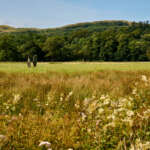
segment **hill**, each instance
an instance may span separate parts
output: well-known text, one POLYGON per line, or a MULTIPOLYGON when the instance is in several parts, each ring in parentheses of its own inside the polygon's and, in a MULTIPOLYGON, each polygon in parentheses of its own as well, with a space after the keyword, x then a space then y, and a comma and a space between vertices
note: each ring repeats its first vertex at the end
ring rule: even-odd
POLYGON ((6 25, 0 25, 0 31, 1 33, 8 32, 40 32, 50 34, 60 34, 64 33, 63 34, 73 31, 81 29, 88 29, 90 31, 97 31, 104 30, 110 28, 119 27, 128 26, 133 23, 126 21, 120 21, 122 20, 117 21, 111 20, 113 21, 103 21, 87 22, 74 24, 68 25, 62 27, 56 28, 49 28, 45 29, 33 28, 17 28, 6 25))

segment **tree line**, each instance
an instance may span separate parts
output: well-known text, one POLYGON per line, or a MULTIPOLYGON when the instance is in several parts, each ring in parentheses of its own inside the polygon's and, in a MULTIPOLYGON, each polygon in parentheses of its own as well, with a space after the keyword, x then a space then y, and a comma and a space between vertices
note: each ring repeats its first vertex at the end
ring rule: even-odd
POLYGON ((150 26, 148 22, 141 22, 137 23, 133 22, 130 25, 118 27, 106 28, 100 31, 93 31, 86 29, 80 29, 70 32, 65 32, 65 34, 58 35, 52 34, 45 34, 41 32, 36 32, 32 31, 12 33, 13 32, 5 33, 0 33, 0 61, 26 61, 28 57, 33 57, 33 55, 38 55, 38 61, 148 61, 150 58, 150 26))

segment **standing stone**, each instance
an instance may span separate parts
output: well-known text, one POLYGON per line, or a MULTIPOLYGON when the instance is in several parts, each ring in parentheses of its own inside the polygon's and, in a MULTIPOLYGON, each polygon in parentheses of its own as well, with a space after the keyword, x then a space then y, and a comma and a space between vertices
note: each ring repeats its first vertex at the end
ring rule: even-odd
POLYGON ((27 65, 29 69, 31 66, 31 62, 29 56, 28 55, 27 65))
POLYGON ((37 65, 37 55, 34 55, 33 58, 33 66, 36 67, 37 65))

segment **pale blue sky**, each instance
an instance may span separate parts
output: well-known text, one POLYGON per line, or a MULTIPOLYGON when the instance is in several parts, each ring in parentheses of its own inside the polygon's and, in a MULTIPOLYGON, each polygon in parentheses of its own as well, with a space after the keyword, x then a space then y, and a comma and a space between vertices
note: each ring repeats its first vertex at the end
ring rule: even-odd
POLYGON ((139 21, 143 21, 150 20, 150 0, 0 0, 0 24, 4 24, 11 25, 17 27, 35 27, 42 28, 57 27, 65 25, 70 24, 81 22, 93 21, 104 20, 120 20, 139 21))

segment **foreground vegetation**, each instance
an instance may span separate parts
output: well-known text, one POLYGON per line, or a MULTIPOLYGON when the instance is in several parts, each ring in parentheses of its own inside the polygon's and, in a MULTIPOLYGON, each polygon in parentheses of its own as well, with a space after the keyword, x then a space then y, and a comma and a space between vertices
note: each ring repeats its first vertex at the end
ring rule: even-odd
POLYGON ((119 71, 100 71, 102 72, 65 74, 64 72, 58 73, 32 73, 28 74, 20 73, 11 73, 1 72, 0 75, 0 150, 19 150, 23 149, 30 150, 106 150, 146 150, 150 149, 150 78, 150 71, 127 71, 123 72, 119 71))

